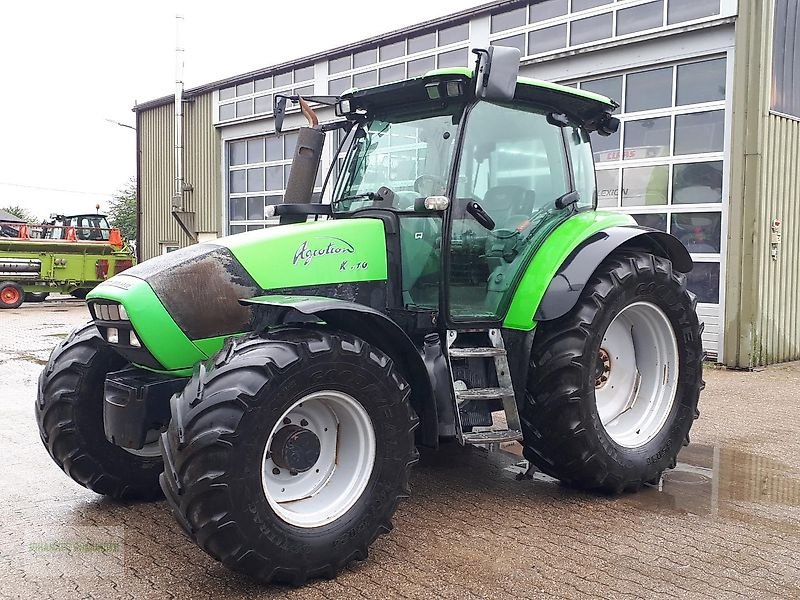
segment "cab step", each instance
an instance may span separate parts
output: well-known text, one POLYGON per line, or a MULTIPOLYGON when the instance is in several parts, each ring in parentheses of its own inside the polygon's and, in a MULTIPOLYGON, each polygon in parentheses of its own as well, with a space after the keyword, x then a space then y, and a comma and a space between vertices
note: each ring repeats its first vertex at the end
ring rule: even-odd
POLYGON ((502 400, 510 397, 514 398, 514 392, 512 388, 496 387, 498 388, 477 388, 454 390, 459 404, 471 400, 502 400))
POLYGON ((452 358, 485 358, 502 356, 506 356, 506 351, 504 348, 486 347, 458 347, 449 349, 449 356, 452 358))
POLYGON ((497 430, 474 432, 467 432, 463 434, 463 442, 475 445, 492 444, 516 441, 521 441, 523 438, 521 431, 510 429, 497 430))

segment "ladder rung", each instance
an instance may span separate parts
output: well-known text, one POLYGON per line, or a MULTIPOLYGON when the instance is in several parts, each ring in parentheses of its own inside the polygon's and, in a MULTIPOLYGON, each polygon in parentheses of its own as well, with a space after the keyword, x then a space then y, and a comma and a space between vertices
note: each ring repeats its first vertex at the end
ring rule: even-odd
POLYGON ((505 356, 506 352, 504 348, 484 347, 472 347, 468 348, 462 347, 449 348, 449 354, 451 358, 479 358, 486 357, 505 356))
POLYGON ((507 430, 497 430, 463 433, 464 442, 472 444, 484 444, 501 443, 511 441, 521 441, 523 438, 521 431, 505 429, 507 430))
POLYGON ((461 401, 474 400, 482 400, 503 399, 514 395, 513 389, 509 388, 471 388, 473 389, 456 390, 456 398, 461 401))

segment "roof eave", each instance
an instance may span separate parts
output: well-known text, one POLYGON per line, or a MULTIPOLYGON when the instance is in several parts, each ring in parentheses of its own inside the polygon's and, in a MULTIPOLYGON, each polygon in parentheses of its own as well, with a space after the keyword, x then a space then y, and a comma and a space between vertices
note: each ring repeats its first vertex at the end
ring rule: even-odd
MULTIPOLYGON (((527 4, 526 0, 505 0, 501 2, 490 2, 454 13, 432 19, 419 24, 399 29, 362 40, 319 52, 275 65, 215 81, 188 89, 184 93, 184 98, 189 98, 257 78, 294 68, 302 64, 335 57, 358 48, 387 43, 398 37, 425 32, 431 29, 435 29, 444 24, 455 24, 459 21, 514 5, 523 5, 527 4)), ((174 103, 174 95, 169 95, 135 105, 132 110, 136 112, 174 103)))

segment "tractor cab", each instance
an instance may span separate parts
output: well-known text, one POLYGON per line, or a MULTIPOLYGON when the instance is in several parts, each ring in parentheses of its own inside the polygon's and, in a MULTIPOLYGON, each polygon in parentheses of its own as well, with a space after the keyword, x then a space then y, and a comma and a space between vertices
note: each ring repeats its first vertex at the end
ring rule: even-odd
MULTIPOLYGON (((387 105, 375 101, 369 92, 353 94, 349 102, 352 111, 364 106, 365 117, 357 122, 350 134, 352 142, 332 197, 333 218, 366 216, 376 210, 391 212, 399 224, 403 306, 408 308, 437 310, 444 301, 447 314, 453 322, 498 320, 507 306, 513 281, 543 238, 574 212, 594 208, 596 195, 593 165, 587 126, 580 112, 569 116, 548 106, 548 97, 557 94, 573 97, 578 108, 584 95, 574 90, 542 88, 540 82, 521 82, 514 97, 502 102, 476 98, 470 93, 471 71, 444 71, 418 81, 398 85, 400 92, 387 97, 405 100, 387 105)), ((594 103, 601 116, 603 104, 594 103)))
MULTIPOLYGON (((422 78, 346 93, 336 104, 336 112, 344 118, 346 153, 333 189, 328 214, 333 221, 377 219, 384 223, 388 278, 393 284, 386 292, 385 304, 372 307, 390 312, 411 339, 421 344, 426 335, 440 336, 451 359, 449 379, 457 402, 455 411, 447 400, 438 403, 439 427, 429 437, 453 434, 464 444, 521 439, 521 429, 505 342, 527 344, 526 340, 498 334, 519 290, 520 282, 540 247, 560 225, 581 212, 592 213, 596 203, 596 185, 589 133, 613 134, 619 122, 611 114, 617 105, 612 100, 591 93, 517 76, 519 57, 512 49, 494 47, 479 53, 475 69, 450 69, 431 72, 422 78), (504 410, 505 417, 497 422, 490 413, 504 410)), ((315 171, 295 162, 289 188, 315 171)), ((313 140, 321 126, 300 131, 300 148, 313 140)), ((302 202, 275 208, 276 213, 302 211, 302 202)), ((287 202, 309 196, 309 190, 299 192, 287 189, 287 202)), ((533 310, 522 304, 522 320, 533 324, 533 310)), ((321 207, 308 204, 309 212, 316 215, 321 207)))
POLYGON ((76 215, 51 215, 50 222, 42 226, 42 237, 54 240, 69 240, 103 242, 109 242, 112 229, 105 215, 99 214, 80 214, 76 215))

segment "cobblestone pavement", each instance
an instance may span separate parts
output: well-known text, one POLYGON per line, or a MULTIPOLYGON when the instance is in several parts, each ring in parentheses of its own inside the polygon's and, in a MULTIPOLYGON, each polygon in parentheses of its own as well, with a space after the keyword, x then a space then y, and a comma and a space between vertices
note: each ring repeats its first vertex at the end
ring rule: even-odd
POLYGON ((120 504, 106 500, 71 482, 48 457, 39 440, 33 414, 36 379, 52 345, 88 316, 81 302, 49 303, 0 312, 0 455, 3 464, 0 501, 0 598, 501 598, 795 598, 800 597, 800 423, 796 390, 800 384, 800 364, 783 365, 752 374, 708 369, 708 387, 701 401, 702 414, 677 469, 666 475, 660 487, 616 498, 588 495, 570 490, 543 476, 516 482, 520 458, 512 453, 449 447, 437 453, 424 453, 412 479, 412 498, 399 507, 393 532, 376 541, 366 562, 352 565, 334 581, 316 581, 303 588, 260 587, 222 567, 193 545, 180 531, 163 501, 150 504, 120 504))

